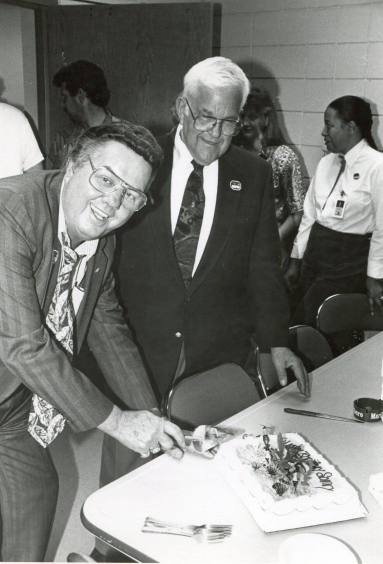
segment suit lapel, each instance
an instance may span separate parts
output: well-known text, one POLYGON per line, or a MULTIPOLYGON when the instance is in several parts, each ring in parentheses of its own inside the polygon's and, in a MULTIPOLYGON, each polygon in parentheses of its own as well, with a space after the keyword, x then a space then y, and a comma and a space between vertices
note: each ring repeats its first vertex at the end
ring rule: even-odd
POLYGON ((77 330, 77 346, 79 350, 84 339, 94 307, 95 305, 108 263, 112 258, 112 251, 108 248, 108 244, 105 239, 101 239, 99 244, 100 246, 96 253, 88 262, 86 272, 84 284, 84 297, 82 301, 78 312, 76 316, 77 330))
POLYGON ((208 273, 214 266, 225 246, 230 235, 232 226, 237 214, 236 212, 241 198, 241 193, 245 188, 241 182, 238 173, 238 169, 234 170, 229 150, 219 161, 217 199, 212 228, 203 254, 199 264, 195 272, 189 289, 190 293, 194 292, 197 287, 201 284, 208 273), (240 190, 233 189, 233 181, 239 181, 240 190))
POLYGON ((164 268, 173 273, 177 281, 183 283, 181 274, 174 251, 173 239, 171 227, 171 206, 170 201, 171 183, 171 179, 173 160, 174 134, 170 134, 164 140, 162 144, 164 152, 164 161, 154 187, 153 192, 155 204, 158 208, 152 215, 151 225, 153 238, 158 247, 158 251, 161 255, 164 262, 164 268))
MULTIPOLYGON (((63 173, 58 173, 51 177, 47 176, 46 178, 45 191, 51 218, 52 234, 52 247, 49 265, 46 276, 45 288, 41 298, 42 307, 45 317, 49 308, 53 295, 56 283, 59 265, 59 260, 61 249, 61 245, 58 239, 58 226, 59 206, 61 189, 63 177, 63 173)), ((44 232, 43 237, 47 236, 44 232)))

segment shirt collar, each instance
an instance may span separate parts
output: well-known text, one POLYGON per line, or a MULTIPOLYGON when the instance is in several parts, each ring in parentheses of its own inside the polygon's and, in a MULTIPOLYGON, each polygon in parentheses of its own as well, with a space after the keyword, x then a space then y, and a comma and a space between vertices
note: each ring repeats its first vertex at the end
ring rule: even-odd
POLYGON ((183 161, 183 162, 187 161, 191 163, 193 157, 188 149, 186 145, 181 138, 180 134, 182 129, 182 125, 178 125, 176 132, 174 145, 175 157, 177 161, 183 161))
MULTIPOLYGON (((85 241, 78 246, 75 250, 78 255, 85 255, 88 259, 92 257, 96 252, 99 243, 99 239, 92 239, 94 240, 85 241)), ((62 247, 63 245, 63 241, 62 234, 65 233, 69 239, 62 202, 63 184, 62 184, 60 192, 59 210, 58 223, 58 239, 62 247)))
MULTIPOLYGON (((174 147, 174 161, 177 163, 182 163, 183 165, 187 162, 190 163, 190 168, 192 171, 192 162, 194 158, 190 152, 186 145, 183 141, 180 134, 182 129, 182 125, 178 125, 175 136, 174 147)), ((208 171, 213 170, 218 164, 218 159, 217 159, 208 165, 204 165, 203 170, 208 171)))
MULTIPOLYGON (((366 140, 363 138, 347 152, 344 156, 347 166, 350 167, 354 164, 360 154, 365 148, 368 144, 366 140)), ((339 155, 340 157, 343 155, 339 155)))

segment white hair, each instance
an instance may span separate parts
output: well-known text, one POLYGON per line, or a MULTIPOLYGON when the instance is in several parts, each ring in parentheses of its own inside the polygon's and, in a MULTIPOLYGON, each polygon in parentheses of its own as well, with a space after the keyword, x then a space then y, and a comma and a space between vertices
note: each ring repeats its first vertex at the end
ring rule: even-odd
POLYGON ((202 85, 209 88, 218 88, 228 86, 232 86, 238 88, 242 95, 242 99, 241 108, 245 103, 250 90, 250 84, 248 78, 240 67, 230 59, 219 56, 204 59, 191 67, 184 77, 184 84, 183 95, 193 92, 198 86, 202 85))

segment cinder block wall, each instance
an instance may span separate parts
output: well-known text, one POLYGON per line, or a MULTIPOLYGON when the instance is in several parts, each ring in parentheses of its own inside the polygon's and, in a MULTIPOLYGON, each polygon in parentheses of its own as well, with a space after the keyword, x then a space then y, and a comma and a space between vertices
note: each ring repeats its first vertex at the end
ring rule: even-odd
POLYGON ((290 142, 296 145, 303 157, 310 177, 323 153, 321 133, 324 109, 331 100, 344 94, 354 94, 367 98, 372 104, 374 116, 376 138, 381 148, 383 144, 383 1, 343 0, 246 0, 228 1, 222 0, 222 17, 221 55, 230 57, 243 67, 254 85, 260 85, 269 89, 275 98, 281 120, 290 142))
MULTIPOLYGON (((290 142, 296 145, 303 157, 309 176, 313 174, 318 161, 324 152, 321 135, 324 111, 328 103, 336 97, 347 94, 355 94, 366 98, 372 103, 375 126, 375 134, 379 147, 383 148, 383 0, 218 0, 222 7, 221 55, 230 57, 241 65, 248 74, 253 84, 268 87, 274 96, 284 129, 290 142)), ((162 0, 103 0, 103 3, 156 3, 162 0)), ((72 0, 58 0, 62 4, 77 4, 72 0)), ((171 4, 181 0, 164 0, 171 4)))

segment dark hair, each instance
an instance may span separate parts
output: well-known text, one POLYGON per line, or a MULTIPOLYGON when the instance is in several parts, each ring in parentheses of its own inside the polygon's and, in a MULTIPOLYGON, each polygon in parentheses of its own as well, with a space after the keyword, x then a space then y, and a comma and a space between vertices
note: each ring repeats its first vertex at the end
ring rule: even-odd
POLYGON ((373 121, 372 118, 372 114, 370 104, 358 96, 346 95, 347 96, 339 97, 331 102, 328 107, 333 108, 344 122, 349 122, 354 121, 358 128, 362 136, 372 148, 377 149, 376 144, 372 136, 371 130, 373 121))
POLYGON ((71 96, 76 96, 80 88, 84 90, 93 104, 103 108, 107 106, 110 98, 110 93, 103 70, 94 63, 84 60, 79 60, 64 66, 57 71, 53 78, 53 82, 54 86, 59 87, 64 86, 68 91, 71 96))
POLYGON ((250 92, 241 113, 246 114, 254 118, 260 115, 266 110, 268 110, 269 122, 264 135, 267 146, 277 146, 286 144, 286 141, 280 128, 278 123, 276 111, 270 95, 268 91, 264 89, 253 87, 250 92))
POLYGON ((163 157, 163 151, 150 131, 144 127, 121 119, 120 121, 109 124, 89 128, 77 138, 71 151, 68 156, 68 160, 72 161, 75 166, 83 164, 87 159, 88 155, 109 141, 115 141, 120 143, 131 149, 152 166, 152 179, 161 164, 163 157))

